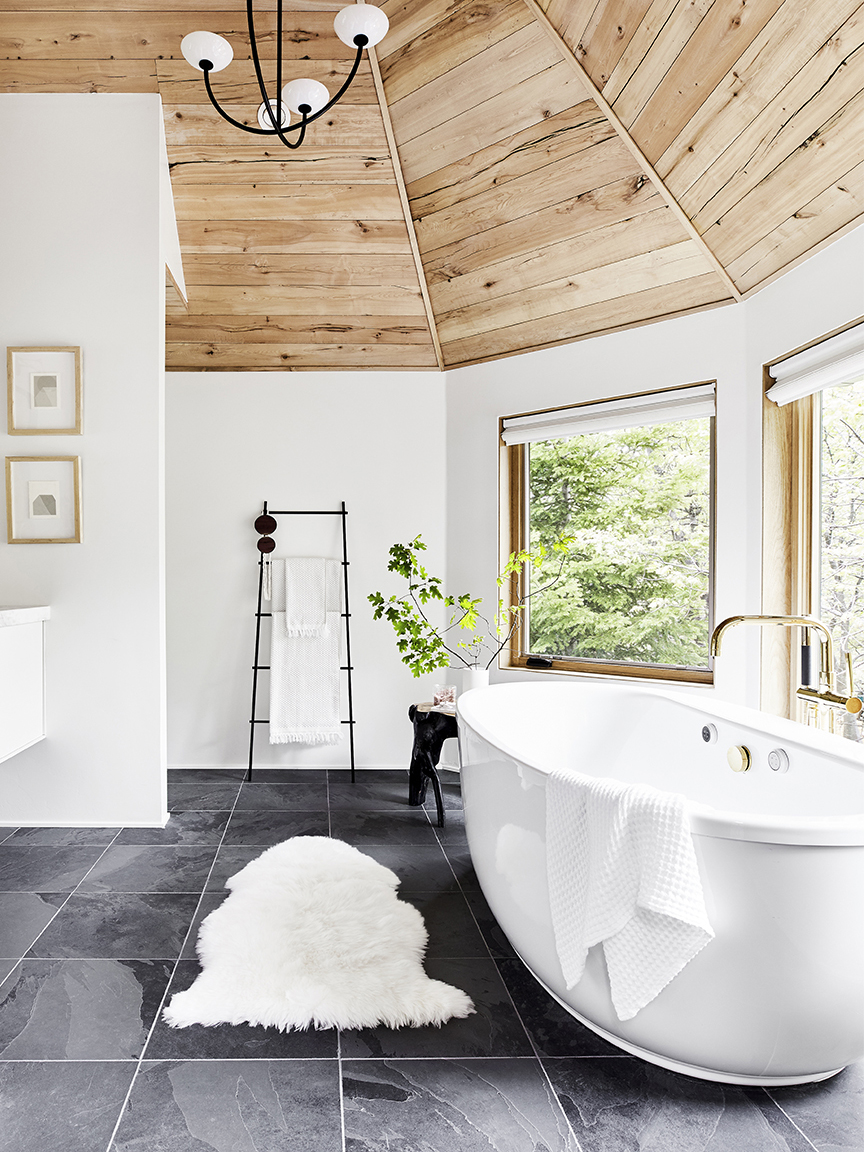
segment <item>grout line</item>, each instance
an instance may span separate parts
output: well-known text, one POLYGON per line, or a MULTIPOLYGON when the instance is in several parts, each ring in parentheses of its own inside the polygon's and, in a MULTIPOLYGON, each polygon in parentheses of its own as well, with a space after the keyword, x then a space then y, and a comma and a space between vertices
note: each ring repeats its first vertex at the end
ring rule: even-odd
POLYGON ((774 1099, 773 1095, 768 1087, 761 1088, 765 1094, 774 1105, 789 1122, 801 1135, 814 1150, 814 1152, 818 1152, 818 1148, 814 1143, 786 1111, 778 1101, 774 1099))
POLYGON ((209 870, 187 930, 172 969, 140 1054, 131 1080, 105 1151, 110 1152, 121 1123, 147 1051, 150 1041, 161 1016, 167 995, 190 935, 210 880, 216 860, 223 844, 227 830, 239 799, 242 783, 241 782, 218 846, 217 847, 209 870))
MULTIPOLYGON (((31 958, 26 955, 41 938, 81 885, 100 861, 119 835, 122 829, 118 829, 110 843, 106 845, 101 853, 75 887, 70 891, 51 917, 18 959, 15 966, 0 982, 0 988, 8 980, 22 961, 31 958)), ((101 847, 98 845, 88 845, 84 847, 101 847)), ((39 895, 39 892, 31 892, 30 894, 39 895)), ((42 891, 48 890, 43 887, 42 891)))
POLYGON ((337 1071, 339 1102, 342 1152, 346 1152, 346 1134, 343 1081, 343 1066, 341 1036, 341 1029, 337 1029, 337 1071))
MULTIPOLYGON (((497 958, 493 954, 475 914, 472 906, 447 854, 445 846, 440 839, 436 829, 436 837, 477 929, 486 946, 489 957, 502 984, 515 1015, 525 1034, 534 1055, 529 1058, 535 1060, 551 1095, 550 1099, 555 1101, 574 1142, 574 1152, 582 1152, 582 1146, 579 1141, 549 1076, 530 1030, 526 1026, 522 1016, 513 998, 510 988, 501 971, 497 958)), ((479 891, 485 902, 485 893, 479 891)), ((427 817, 432 821, 427 812, 427 817)))

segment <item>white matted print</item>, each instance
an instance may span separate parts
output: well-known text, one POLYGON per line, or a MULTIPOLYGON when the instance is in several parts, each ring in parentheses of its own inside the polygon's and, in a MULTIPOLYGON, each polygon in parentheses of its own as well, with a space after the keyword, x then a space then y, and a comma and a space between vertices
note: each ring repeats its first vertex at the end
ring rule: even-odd
POLYGON ((81 353, 78 347, 7 348, 7 365, 8 432, 20 435, 75 434, 81 433, 81 353))
POLYGON ((76 456, 59 457, 6 457, 7 537, 9 543, 76 543, 81 541, 80 490, 80 458, 76 456))

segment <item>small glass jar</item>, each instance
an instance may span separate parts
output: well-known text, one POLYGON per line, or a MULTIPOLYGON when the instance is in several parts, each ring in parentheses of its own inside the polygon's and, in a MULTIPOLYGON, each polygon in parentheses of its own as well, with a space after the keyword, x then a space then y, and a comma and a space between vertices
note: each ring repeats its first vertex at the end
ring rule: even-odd
POLYGON ((438 707, 455 707, 457 690, 455 685, 447 684, 438 684, 434 686, 433 702, 433 706, 438 707))

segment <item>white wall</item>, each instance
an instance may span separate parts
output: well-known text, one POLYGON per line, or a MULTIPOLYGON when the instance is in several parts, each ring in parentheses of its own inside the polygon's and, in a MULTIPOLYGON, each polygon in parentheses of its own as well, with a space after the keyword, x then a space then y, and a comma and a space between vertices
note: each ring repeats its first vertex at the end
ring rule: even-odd
POLYGON ((83 544, 18 545, 0 544, 0 605, 51 605, 52 617, 47 624, 47 739, 0 766, 0 824, 160 824, 165 820, 164 767, 163 393, 164 337, 164 266, 160 253, 159 191, 161 108, 157 95, 0 95, 0 342, 3 346, 80 345, 83 353, 84 433, 79 436, 3 436, 3 455, 79 455, 82 464, 83 544))
MULTIPOLYGON (((247 757, 258 555, 253 522, 265 499, 276 509, 327 509, 347 502, 357 755, 358 767, 408 766, 412 730, 406 714, 409 703, 428 698, 435 676, 416 681, 398 658, 393 631, 385 621, 374 622, 366 596, 373 590, 401 594, 405 584, 386 572, 389 546, 423 533, 429 570, 445 576, 444 378, 432 373, 168 373, 167 383, 169 765, 237 766, 247 757)), ((276 555, 341 555, 338 517, 280 520, 276 555)), ((256 765, 339 766, 348 764, 348 742, 319 748, 268 744, 266 724, 257 726, 256 765)), ((267 673, 261 673, 260 717, 267 717, 267 673)))
MULTIPOLYGON (((864 313, 864 229, 858 228, 744 303, 447 374, 448 474, 448 587, 494 597, 498 554, 497 538, 498 470, 497 421, 501 415, 717 378, 717 527, 716 618, 760 610, 761 552, 761 413, 762 365, 864 313)), ((715 672, 716 691, 724 698, 758 706, 758 643, 754 629, 740 629, 730 634, 715 672)), ((498 670, 494 680, 525 679, 539 674, 498 670)))

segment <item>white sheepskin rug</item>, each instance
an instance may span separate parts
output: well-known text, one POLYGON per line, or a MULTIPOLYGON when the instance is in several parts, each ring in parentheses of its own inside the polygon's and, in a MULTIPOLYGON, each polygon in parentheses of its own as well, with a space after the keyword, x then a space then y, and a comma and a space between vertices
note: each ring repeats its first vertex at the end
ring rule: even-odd
POLYGON ((399 879, 393 872, 346 843, 326 837, 294 837, 267 850, 226 882, 231 895, 201 923, 197 949, 203 970, 189 990, 175 994, 163 1015, 172 1027, 248 1023, 281 1029, 390 1027, 440 1025, 452 1017, 465 1017, 475 1010, 464 991, 427 977, 422 964, 428 936, 420 911, 396 897, 399 879))

